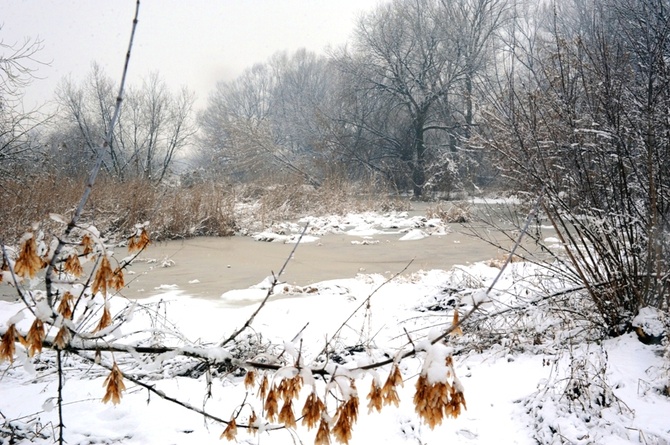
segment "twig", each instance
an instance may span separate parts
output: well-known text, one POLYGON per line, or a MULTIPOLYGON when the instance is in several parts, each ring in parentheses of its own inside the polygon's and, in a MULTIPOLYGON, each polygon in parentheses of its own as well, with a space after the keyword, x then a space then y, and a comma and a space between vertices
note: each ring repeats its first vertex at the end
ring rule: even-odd
MULTIPOLYGON (((91 193, 104 158, 105 149, 111 145, 114 130, 120 114, 128 68, 131 55, 131 51, 138 22, 140 0, 137 0, 133 22, 127 51, 120 84, 113 115, 103 143, 98 149, 97 158, 96 162, 89 176, 86 186, 79 203, 64 232, 63 238, 67 238, 76 226, 91 193)), ((51 308, 53 305, 53 299, 51 273, 55 266, 58 257, 65 243, 59 237, 59 241, 55 249, 46 271, 45 284, 47 296, 47 302, 51 308)))
MULTIPOLYGON (((121 372, 124 378, 143 388, 147 389, 150 393, 154 394, 165 400, 197 413, 211 420, 227 425, 229 421, 225 420, 202 409, 196 407, 188 403, 168 395, 164 392, 158 389, 153 385, 142 381, 125 373, 121 372)), ((97 363, 89 357, 79 352, 81 351, 74 351, 78 356, 87 361, 111 371, 111 367, 102 363, 97 363)), ((276 430, 283 429, 286 427, 280 425, 272 426, 265 425, 264 430, 276 430)), ((259 427, 253 425, 237 424, 238 427, 243 428, 251 428, 258 429, 259 427)))
MULTIPOLYGON (((372 297, 383 287, 387 284, 392 281, 400 275, 404 273, 410 266, 414 262, 414 258, 407 263, 403 269, 396 273, 385 281, 372 291, 360 305, 349 315, 331 337, 331 341, 335 338, 353 317, 362 307, 367 305, 372 297)), ((319 354, 325 354, 330 346, 330 342, 329 340, 319 354)))
POLYGON ((64 424, 62 406, 63 399, 62 395, 63 389, 63 381, 62 358, 62 353, 60 349, 56 351, 57 357, 58 387, 58 394, 57 398, 58 414, 59 421, 58 426, 58 441, 59 445, 63 445, 64 441, 64 424))
POLYGON ((309 223, 306 223, 298 239, 277 275, 273 275, 273 280, 264 298, 256 309, 247 320, 242 327, 237 330, 219 345, 223 347, 232 341, 246 329, 251 325, 256 316, 263 308, 272 294, 275 286, 278 284, 278 279, 283 273, 289 262, 292 258, 296 250, 307 230, 309 223))

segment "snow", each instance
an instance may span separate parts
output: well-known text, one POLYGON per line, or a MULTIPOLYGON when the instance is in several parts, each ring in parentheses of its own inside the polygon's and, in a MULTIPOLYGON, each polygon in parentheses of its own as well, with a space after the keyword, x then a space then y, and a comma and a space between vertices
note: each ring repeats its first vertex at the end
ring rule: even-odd
MULTIPOLYGON (((501 271, 482 262, 445 270, 422 271, 387 282, 388 277, 372 274, 313 283, 275 286, 269 300, 240 339, 239 348, 248 348, 254 361, 273 360, 282 353, 288 360, 276 379, 297 375, 296 361, 338 373, 332 382, 340 396, 358 395, 362 404, 350 444, 388 443, 531 444, 544 443, 605 444, 670 443, 670 398, 662 393, 668 380, 667 346, 642 344, 634 334, 591 343, 580 320, 567 320, 542 306, 542 296, 564 286, 538 265, 514 261, 503 272, 490 293, 486 291, 501 271), (417 376, 424 371, 432 383, 444 381, 447 375, 446 357, 453 354, 453 369, 464 390, 467 408, 457 419, 446 419, 432 430, 418 419, 412 403, 417 376), (368 413, 365 398, 373 380, 383 384, 390 370, 389 366, 369 371, 354 370, 360 366, 399 356, 414 347, 419 353, 399 362, 405 385, 397 388, 401 403, 368 413), (463 321, 463 334, 432 344, 451 324, 456 308, 463 321), (334 359, 320 365, 317 358, 327 343, 334 359), (573 391, 583 391, 591 407, 582 408, 573 391), (357 377, 356 390, 347 385, 350 377, 357 377), (474 304, 482 307, 467 319, 474 304), (274 344, 268 351, 261 345, 274 344)), ((270 275, 249 288, 229 291, 217 299, 198 299, 171 284, 159 285, 160 294, 138 301, 118 340, 132 346, 151 338, 178 349, 155 358, 102 353, 102 362, 109 366, 115 359, 126 374, 143 379, 162 393, 227 420, 239 412, 238 424, 248 421, 250 405, 260 413, 257 389, 246 391, 241 376, 233 372, 195 377, 181 377, 177 371, 190 363, 177 352, 198 352, 219 363, 234 359, 239 351, 219 346, 221 341, 243 325, 266 296, 273 279, 270 275)), ((120 405, 101 404, 108 371, 65 354, 63 364, 66 371, 63 412, 67 443, 184 444, 220 444, 224 426, 157 396, 128 381, 120 405)), ((32 443, 53 444, 58 418, 55 409, 58 383, 54 369, 54 355, 46 350, 30 361, 19 344, 14 364, 0 363, 0 413, 32 443)), ((308 223, 308 233, 313 239, 335 233, 361 237, 395 232, 407 241, 445 232, 439 222, 398 212, 384 215, 368 214, 308 218, 263 232, 263 239, 282 239, 286 243, 308 223)), ((271 426, 254 438, 240 427, 237 438, 240 443, 313 443, 315 430, 308 431, 300 423, 295 432, 271 426)), ((0 330, 13 323, 25 334, 33 318, 18 302, 0 301, 0 330)), ((667 327, 665 319, 651 308, 644 308, 634 321, 651 335, 660 335, 667 327)), ((314 385, 322 395, 326 384, 302 370, 306 386, 314 385)), ((119 313, 128 303, 120 297, 109 300, 113 314, 119 313)), ((0 444, 8 443, 7 429, 1 429, 0 444)), ((564 301, 566 307, 579 302, 577 298, 564 301)), ((304 396, 294 409, 299 414, 304 396)), ((303 387, 303 396, 313 389, 303 387)))

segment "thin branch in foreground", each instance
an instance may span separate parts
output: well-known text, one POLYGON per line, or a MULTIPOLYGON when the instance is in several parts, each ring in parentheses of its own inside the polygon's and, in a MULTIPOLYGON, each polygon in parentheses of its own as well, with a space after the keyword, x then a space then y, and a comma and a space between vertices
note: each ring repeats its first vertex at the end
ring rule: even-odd
POLYGON ((396 273, 381 284, 370 293, 366 298, 344 321, 335 332, 331 335, 331 340, 326 343, 320 354, 324 354, 326 353, 331 341, 335 338, 353 317, 360 309, 368 304, 373 296, 382 288, 386 285, 405 272, 410 266, 414 262, 414 258, 407 263, 403 269, 396 273))
MULTIPOLYGON (((64 232, 63 238, 67 238, 78 223, 82 213, 91 193, 104 158, 105 149, 111 145, 114 130, 120 114, 126 80, 131 54, 132 47, 138 22, 140 0, 137 0, 131 31, 130 37, 120 84, 113 115, 103 143, 97 150, 97 160, 89 176, 86 186, 79 203, 75 211, 64 232)), ((53 307, 53 298, 51 274, 56 265, 57 259, 65 243, 60 237, 46 271, 45 285, 47 296, 47 300, 50 307, 53 307)))
POLYGON ((264 298, 256 309, 246 321, 242 327, 237 330, 219 345, 223 347, 232 341, 246 329, 249 327, 259 312, 260 312, 267 302, 272 294, 280 276, 283 274, 285 269, 292 258, 308 228, 309 223, 306 223, 299 237, 294 246, 277 275, 273 274, 273 279, 264 298))

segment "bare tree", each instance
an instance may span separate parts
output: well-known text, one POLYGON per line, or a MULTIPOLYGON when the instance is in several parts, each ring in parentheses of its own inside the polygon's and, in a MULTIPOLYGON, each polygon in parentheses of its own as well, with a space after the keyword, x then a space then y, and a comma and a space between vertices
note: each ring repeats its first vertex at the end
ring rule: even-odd
POLYGON ((219 83, 216 90, 210 98, 208 108, 199 116, 203 134, 200 144, 200 162, 214 163, 214 168, 228 173, 239 179, 256 177, 259 173, 268 174, 286 171, 303 179, 313 185, 320 185, 322 174, 316 161, 321 155, 319 150, 320 114, 318 107, 326 96, 328 73, 326 69, 326 61, 304 50, 300 50, 290 56, 284 53, 275 54, 267 63, 254 65, 233 82, 219 83))
POLYGON ((517 29, 517 35, 525 38, 514 49, 516 57, 500 86, 489 121, 495 131, 488 143, 502 154, 501 166, 520 190, 545 190, 547 195, 545 211, 567 248, 566 276, 583 286, 600 311, 603 329, 613 335, 625 332, 639 309, 646 305, 667 308, 670 300, 669 254, 670 184, 667 177, 669 151, 667 111, 670 74, 666 67, 670 49, 670 24, 667 0, 574 0, 566 3, 553 2, 536 16, 537 34, 526 26, 517 29))
MULTIPOLYGON (((396 113, 411 135, 410 146, 405 148, 410 157, 406 160, 411 169, 412 187, 415 196, 421 196, 427 183, 427 156, 439 158, 440 132, 454 132, 458 125, 454 120, 453 96, 462 95, 465 106, 465 129, 473 125, 472 94, 474 76, 483 65, 485 51, 499 23, 504 2, 487 0, 467 0, 448 2, 429 0, 418 0, 410 2, 395 1, 382 5, 359 21, 352 50, 344 50, 337 57, 341 69, 354 77, 362 80, 366 95, 383 95, 388 98, 387 113, 396 113), (465 92, 461 93, 460 85, 465 81, 465 92)), ((395 145, 404 145, 403 141, 397 141, 395 145)), ((409 157, 404 153, 400 159, 409 157)))
MULTIPOLYGON (((176 94, 171 92, 157 73, 152 73, 140 88, 129 88, 126 99, 126 106, 119 117, 119 121, 105 155, 103 165, 107 172, 121 179, 140 178, 156 184, 161 183, 170 172, 177 153, 187 145, 195 132, 195 125, 192 119, 194 95, 184 87, 176 94)), ((107 132, 113 108, 115 85, 95 63, 85 83, 78 85, 68 79, 63 81, 57 93, 57 99, 61 106, 60 127, 57 132, 62 134, 62 142, 66 147, 84 144, 92 154, 98 148, 100 139, 107 132), (72 128, 76 129, 77 139, 72 139, 72 128)))
POLYGON ((35 58, 42 47, 41 39, 26 39, 22 42, 11 44, 0 39, 0 176, 8 177, 7 174, 30 155, 35 145, 33 132, 46 119, 35 111, 25 110, 22 103, 22 90, 29 85, 34 78, 35 64, 42 64, 35 58))

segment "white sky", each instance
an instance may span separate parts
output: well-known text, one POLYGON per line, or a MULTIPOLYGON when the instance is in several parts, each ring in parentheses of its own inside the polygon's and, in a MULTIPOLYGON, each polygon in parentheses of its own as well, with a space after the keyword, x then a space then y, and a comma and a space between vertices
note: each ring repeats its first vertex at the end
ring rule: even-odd
MULTIPOLYGON (((232 79, 254 63, 266 61, 275 52, 283 50, 292 51, 302 47, 321 53, 329 44, 335 47, 344 44, 350 36, 357 17, 363 12, 374 8, 381 0, 141 0, 139 20, 129 72, 129 83, 137 84, 152 71, 158 71, 172 89, 185 85, 197 93, 197 107, 205 106, 207 97, 218 81, 232 79)), ((135 6, 135 0, 0 0, 0 38, 7 44, 21 43, 26 37, 43 39, 44 48, 37 57, 50 65, 39 67, 38 77, 26 91, 24 102, 27 109, 52 99, 57 84, 64 77, 70 75, 76 80, 84 78, 89 71, 93 61, 97 61, 114 80, 119 80, 127 47, 135 6)))

